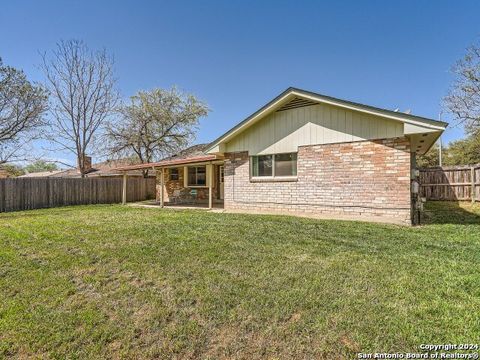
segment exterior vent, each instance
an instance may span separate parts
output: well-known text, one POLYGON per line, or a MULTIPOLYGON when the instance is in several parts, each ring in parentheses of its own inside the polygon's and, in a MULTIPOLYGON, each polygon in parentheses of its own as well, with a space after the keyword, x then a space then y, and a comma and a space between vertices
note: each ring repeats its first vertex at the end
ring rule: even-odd
POLYGON ((303 107, 308 106, 316 105, 318 103, 317 102, 302 98, 298 97, 296 97, 287 103, 277 110, 277 112, 303 107))

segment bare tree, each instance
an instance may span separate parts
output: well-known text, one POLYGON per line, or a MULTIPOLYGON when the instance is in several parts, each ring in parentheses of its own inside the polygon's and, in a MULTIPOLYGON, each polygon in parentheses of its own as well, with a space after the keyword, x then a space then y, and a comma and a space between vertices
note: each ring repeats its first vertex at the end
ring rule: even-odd
POLYGON ((28 81, 24 73, 10 66, 4 66, 0 58, 0 164, 14 161, 27 160, 31 142, 39 137, 41 127, 44 126, 43 115, 47 108, 47 92, 40 86, 34 85, 28 81))
POLYGON ((93 53, 82 41, 71 40, 58 43, 56 49, 48 56, 44 53, 42 66, 47 80, 47 85, 51 93, 52 101, 51 111, 52 117, 49 132, 49 140, 56 145, 56 150, 68 151, 75 154, 80 173, 84 176, 86 171, 85 162, 86 155, 96 147, 100 134, 108 118, 113 112, 117 104, 119 96, 115 87, 116 83, 113 73, 113 58, 108 55, 105 49, 93 53))
POLYGON ((457 62, 453 68, 455 79, 454 83, 448 95, 444 100, 446 107, 453 115, 457 123, 464 125, 467 133, 480 135, 480 46, 474 45, 468 48, 465 57, 457 62))
MULTIPOLYGON (((131 97, 129 104, 121 107, 121 119, 115 123, 110 123, 107 132, 107 144, 109 152, 115 156, 133 156, 142 163, 148 163, 162 158, 178 151, 190 143, 195 137, 195 133, 200 118, 207 115, 209 110, 206 104, 199 100, 193 95, 180 92, 177 88, 174 87, 168 90, 156 89, 146 92, 142 91, 131 97)), ((143 174, 148 176, 148 169, 143 174)))

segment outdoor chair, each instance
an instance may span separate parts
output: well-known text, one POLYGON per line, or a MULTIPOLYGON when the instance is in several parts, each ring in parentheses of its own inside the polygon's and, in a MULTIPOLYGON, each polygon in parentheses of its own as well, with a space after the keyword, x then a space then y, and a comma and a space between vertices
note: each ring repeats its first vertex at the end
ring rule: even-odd
POLYGON ((170 198, 170 203, 175 204, 173 205, 189 204, 193 204, 195 199, 190 193, 187 189, 178 189, 174 190, 172 195, 170 198))

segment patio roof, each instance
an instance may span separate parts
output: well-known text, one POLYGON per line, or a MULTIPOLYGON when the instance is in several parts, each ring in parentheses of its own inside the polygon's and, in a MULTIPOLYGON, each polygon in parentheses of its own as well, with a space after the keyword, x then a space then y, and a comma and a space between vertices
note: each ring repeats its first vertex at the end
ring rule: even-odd
POLYGON ((125 166, 116 168, 116 170, 120 171, 124 171, 146 169, 155 168, 175 165, 179 165, 195 163, 199 163, 209 161, 217 160, 222 159, 215 155, 205 155, 203 156, 199 156, 181 159, 165 160, 158 162, 147 163, 134 165, 125 166))

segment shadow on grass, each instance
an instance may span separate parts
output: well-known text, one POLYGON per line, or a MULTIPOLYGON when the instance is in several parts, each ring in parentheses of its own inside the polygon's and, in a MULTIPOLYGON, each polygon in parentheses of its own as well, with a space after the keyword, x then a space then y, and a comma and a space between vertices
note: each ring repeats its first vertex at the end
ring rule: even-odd
POLYGON ((94 210, 97 208, 110 206, 114 206, 117 204, 86 204, 84 205, 73 205, 53 207, 46 207, 34 209, 28 209, 5 212, 0 212, 0 220, 33 218, 58 215, 59 216, 64 216, 68 213, 74 213, 80 210, 94 210))
POLYGON ((475 224, 480 225, 480 203, 473 204, 470 202, 448 201, 428 201, 425 206, 425 210, 422 217, 422 224, 426 225, 429 224, 451 224, 466 225, 475 224))

